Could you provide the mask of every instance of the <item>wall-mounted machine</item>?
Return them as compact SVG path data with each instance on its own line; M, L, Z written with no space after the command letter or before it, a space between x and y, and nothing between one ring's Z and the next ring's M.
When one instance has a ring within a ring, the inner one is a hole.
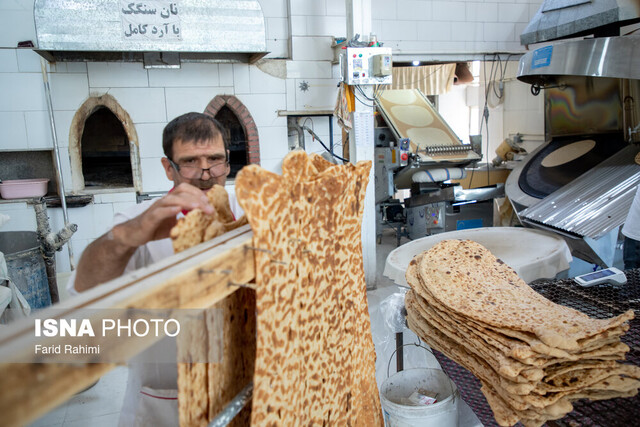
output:
M464 167L479 161L481 157L470 144L463 144L426 97L417 89L405 90L385 90L377 97L376 106L387 127L376 129L375 137L376 145L376 201L379 205L379 220L397 221L401 202L393 199L396 189L409 189L412 195L404 200L404 214L400 216L405 222L407 233L412 239L442 232L467 228L493 226L493 208L492 199L503 194L503 186L469 190L465 190L459 185L449 182L453 180L465 178L466 174Z

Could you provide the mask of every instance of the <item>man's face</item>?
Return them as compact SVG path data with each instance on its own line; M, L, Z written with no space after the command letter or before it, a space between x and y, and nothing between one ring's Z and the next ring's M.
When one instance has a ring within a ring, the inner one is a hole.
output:
M192 141L185 142L181 140L175 141L173 145L173 157L171 160L179 166L180 172L172 165L167 158L163 158L162 162L166 172L168 179L172 180L176 186L184 182L191 184L203 190L208 190L215 184L224 186L227 177L230 171L229 165L226 160L227 158L222 137L218 137L208 141L195 143ZM211 165L215 165L211 171L207 170ZM193 173L195 176L191 177Z

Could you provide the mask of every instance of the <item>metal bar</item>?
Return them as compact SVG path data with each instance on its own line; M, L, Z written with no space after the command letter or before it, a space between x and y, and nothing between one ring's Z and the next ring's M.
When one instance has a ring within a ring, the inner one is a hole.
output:
M397 372L399 372L403 370L403 334L401 331L400 333L396 333L396 351L397 349L396 358L396 364Z
M246 405L252 398L253 390L253 382L251 382L227 404L223 410L209 423L208 427L223 427L228 425L231 421Z
M333 115L329 115L328 117L329 121L329 126L330 142L329 144L330 152L333 156L334 145L333 134Z
M42 72L44 84L45 93L50 121L55 158L55 167L57 175L58 185L58 191L60 195L65 226L69 226L69 222L64 187L58 143L53 110L50 88L46 67L45 59L40 58ZM72 271L75 269L75 264L71 240L68 240L67 245L69 256L70 267Z

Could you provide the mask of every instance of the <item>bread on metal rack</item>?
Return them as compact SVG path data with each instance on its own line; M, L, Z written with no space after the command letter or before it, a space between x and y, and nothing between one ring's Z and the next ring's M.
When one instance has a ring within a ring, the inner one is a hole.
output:
M445 240L412 259L405 276L411 288L405 299L409 327L430 345L473 373L482 383L482 391L492 409L498 425L509 426L521 421L527 426L538 426L549 420L561 418L573 409L572 402L584 398L595 400L636 395L640 385L640 367L621 363L630 348L619 339L629 329L628 322L635 316L631 310L610 319L593 319L576 310L553 303L534 291L508 266L475 241Z

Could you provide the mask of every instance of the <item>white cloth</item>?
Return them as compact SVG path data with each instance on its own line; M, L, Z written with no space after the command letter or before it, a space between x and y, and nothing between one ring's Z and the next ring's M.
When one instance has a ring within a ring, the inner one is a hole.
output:
M6 324L18 319L29 316L31 309L29 304L18 288L9 277L7 264L3 253L0 251L0 323ZM8 307L9 310L5 312Z
M135 420L135 425L146 426L172 425L176 426L179 424L178 409L178 395L177 390L170 390L154 389L147 387L142 387L140 391L139 405Z
M625 222L622 229L622 234L627 237L636 240L640 241L640 185L637 190L633 201Z
M146 362L150 359L144 356L156 352L161 352L166 355L171 352L177 356L177 351L175 339L165 338L129 361L129 368L126 392L119 420L119 427L145 426L164 427L177 426L178 412L177 400L172 397L177 395L177 365L173 363L164 363ZM174 254L170 237L148 243L138 248L125 268L125 273L150 265ZM115 215L113 223L114 226L134 218L141 214L158 199L143 202ZM234 188L225 187L229 195L230 207L237 220L244 212L237 201ZM74 288L75 272L70 277L66 287L72 296L78 293ZM178 217L184 216L178 213Z

